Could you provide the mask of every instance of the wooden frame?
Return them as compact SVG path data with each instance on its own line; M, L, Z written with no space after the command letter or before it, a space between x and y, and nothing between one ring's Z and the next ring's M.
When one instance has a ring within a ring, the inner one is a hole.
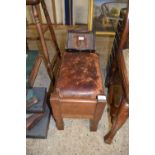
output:
M107 87L108 85L108 94L107 101L110 107L110 113L112 126L109 131L104 137L104 139L105 143L110 144L111 144L114 137L117 132L122 126L125 123L129 116L129 85L127 67L125 64L125 60L124 56L122 52L126 52L122 50L124 49L128 49L129 33L129 25L128 12L128 8L125 14L125 12L123 13L122 11L122 18L124 15L124 22L120 23L119 22L120 27L120 29L118 25L118 30L116 33L115 39L117 40L118 44L117 48L114 50L112 50L112 54L110 55L114 54L113 59L113 60L111 63L109 81ZM116 85L121 87L122 91L122 92L120 95L120 99L115 104L116 91L114 91L114 88ZM114 45L115 46L116 45L116 41ZM120 36L118 35L119 33L120 35Z
M96 29L96 31L93 29L94 19L94 11L95 13L94 9L95 11L94 7L95 1L99 1L97 0L89 0L89 6L88 21L88 30L91 31L92 31L92 30L96 32L96 36L97 35L102 35L115 36L115 31L110 31L106 30L98 31ZM126 3L124 2L117 2L117 0L101 0L100 1L101 4L101 1L103 1L102 5L105 4L105 5L108 4L117 3L115 4L119 3L128 5L127 4L127 2ZM108 15L106 16L105 16L109 23L111 22L112 28L113 26L113 21L119 20L119 13L118 15L115 19L115 17L108 16ZM111 14L110 13L107 8L108 7L104 7L107 9L108 13L109 14ZM96 17L99 21L99 16L97 16ZM123 1L128 1L129 0L125 0ZM103 23L103 19L102 17L102 21ZM106 29L106 24L105 27ZM100 28L101 30L101 27Z
M103 112L106 104L106 100L99 101L96 99L82 99L74 98L76 99L70 98L60 98L58 94L54 91L55 92L51 94L50 100L50 104L52 108L54 118L56 122L56 125L57 129L62 130L64 130L64 125L63 118L81 118L90 119L90 131L96 131Z
M112 83L110 86L108 92L108 103L110 106L110 113L112 126L108 133L104 136L104 139L105 143L110 144L111 144L113 139L117 132L123 125L125 123L129 116L129 85L127 69L125 65L125 59L122 52L124 51L120 51L117 56L118 62L118 70L115 70L119 73L121 80L121 81L120 85L123 91L122 92L120 95L120 101L117 103L114 102L114 99L116 95L116 92L114 91L114 87L119 84L116 84L115 86L114 79L116 78L116 74L114 74L113 81L110 82Z

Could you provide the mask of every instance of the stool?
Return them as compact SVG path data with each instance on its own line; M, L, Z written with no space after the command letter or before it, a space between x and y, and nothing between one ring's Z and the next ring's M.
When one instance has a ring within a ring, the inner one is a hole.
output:
M90 119L90 130L92 131L96 131L97 129L98 123L101 118L106 102L105 95L102 83L102 77L100 69L99 58L97 54L96 53L78 52L73 53L65 51L62 57L62 61L59 72L54 91L51 95L50 102L53 112L54 117L56 122L56 125L59 130L63 130L64 128L63 118L83 118Z

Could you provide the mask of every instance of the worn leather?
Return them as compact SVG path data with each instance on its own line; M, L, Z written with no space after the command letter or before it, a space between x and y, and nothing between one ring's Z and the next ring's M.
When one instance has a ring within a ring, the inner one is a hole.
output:
M98 55L95 53L84 53L86 52L72 53L64 52L64 53L57 81L56 82L56 91L62 99L63 98L81 98L79 99L87 98L92 99L96 98L96 96L100 94L104 94L103 89L101 73L100 68Z

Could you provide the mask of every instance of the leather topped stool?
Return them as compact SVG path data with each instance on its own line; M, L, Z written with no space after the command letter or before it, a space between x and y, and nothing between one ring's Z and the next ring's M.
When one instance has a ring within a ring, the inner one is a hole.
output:
M82 48L85 49L86 45L89 49L89 44L91 44L89 34L81 33L80 32L79 37L85 35L86 35L83 41L87 41L84 44L82 43L79 44L77 40L71 45L72 49L68 48L69 52L67 51L63 52L62 60L60 68L56 82L54 91L51 95L50 101L56 123L57 128L61 130L65 128L64 127L63 118L83 118L90 119L90 131L96 131L97 129L98 123L102 115L104 108L106 104L106 99L103 87L102 80L102 76L99 61L99 57L96 53L87 51L83 51ZM73 36L69 36L68 40L75 38L74 34ZM73 49L77 47L80 50L76 49ZM74 43L77 45L79 46L74 46ZM94 44L94 39L93 42Z

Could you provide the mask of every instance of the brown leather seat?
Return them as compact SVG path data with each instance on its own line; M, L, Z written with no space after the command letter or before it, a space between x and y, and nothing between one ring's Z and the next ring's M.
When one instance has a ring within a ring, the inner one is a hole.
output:
M102 77L99 62L99 58L97 54L95 53L91 53L81 52L74 53L64 52L64 54L58 77L56 84L56 92L59 94L60 98L70 98L91 99L96 99L97 95L102 94L104 94L103 89L102 81Z
M56 120L56 125L59 130L63 130L64 129L64 125L63 118L85 118L90 119L90 130L92 131L96 131L97 129L98 123L101 118L106 102L105 94L103 89L101 72L99 62L99 58L97 54L96 53L78 52L68 53L70 52L64 52L62 59L58 77L56 83L55 88L52 94L51 95L50 102L55 120Z
M26 5L35 5L39 4L41 0L26 0Z

